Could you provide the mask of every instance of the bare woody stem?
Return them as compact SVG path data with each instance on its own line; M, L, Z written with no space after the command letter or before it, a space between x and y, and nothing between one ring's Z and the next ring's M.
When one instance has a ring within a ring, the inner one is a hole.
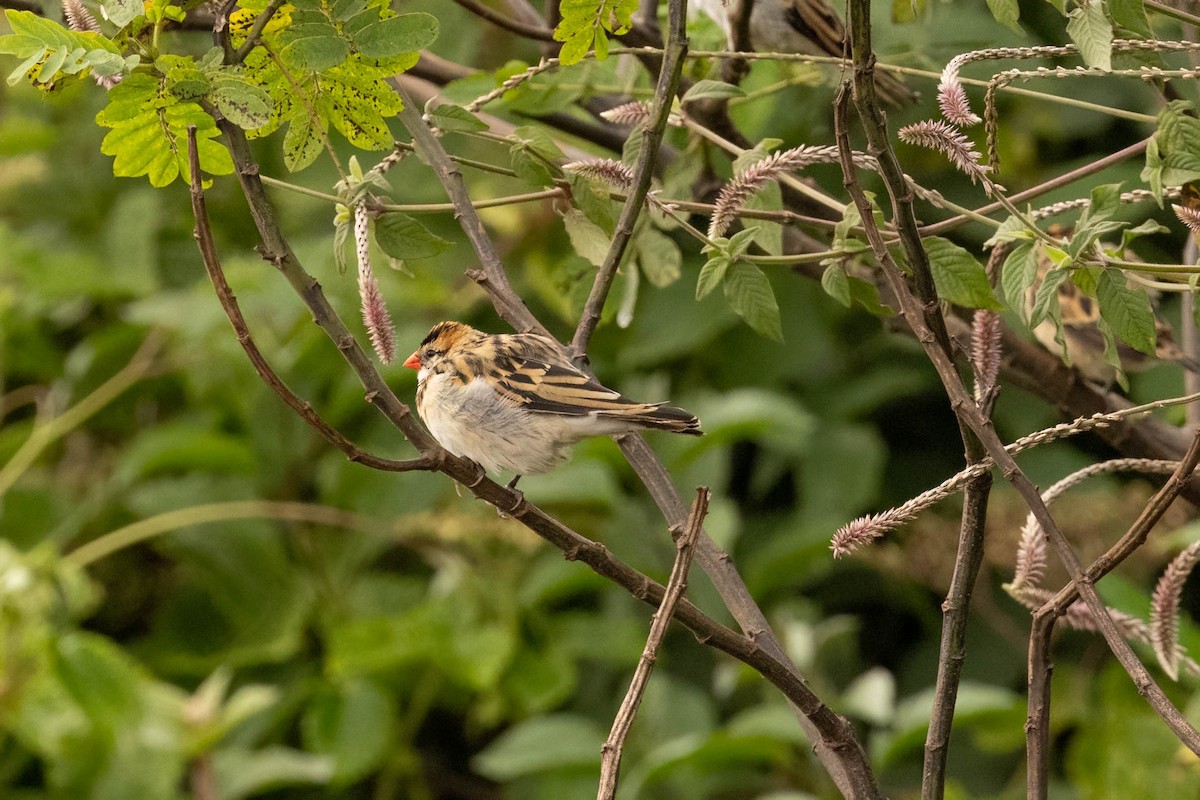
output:
M521 493L487 479L475 463L446 454L412 418L407 407L394 396L327 301L317 281L307 274L293 255L258 179L258 166L252 159L243 133L235 126L223 120L221 125L254 220L264 243L264 259L277 266L311 312L319 327L330 337L367 391L367 399L389 418L439 470L468 488L478 498L503 511L564 552L566 559L580 561L642 601L657 608L665 595L665 587L613 557L603 546L582 536L525 500ZM876 798L880 796L862 750L848 722L828 708L808 686L787 659L777 657L778 643L770 650L759 645L761 638L737 633L711 619L690 602L681 599L674 618L694 633L698 640L747 664L780 690L804 717L803 721L819 753L832 754L831 775L852 775L851 790L844 793L853 798ZM670 479L658 464L667 485Z
M603 262L599 268L571 343L571 353L578 362L585 361L591 336L599 322L608 293L627 248L652 181L654 168L674 99L678 91L688 45L686 34L686 0L669 0L667 40L657 79L654 103L650 122L642 131L641 147L634 171L634 179L618 219L613 239Z
M328 442L346 455L349 460L383 471L405 471L430 469L434 462L425 458L401 461L374 456L361 450L323 419L308 402L301 399L286 385L266 360L253 339L235 296L225 277L213 240L202 187L198 151L196 145L196 125L188 127L188 144L191 175L190 194L195 224L194 233L208 276L213 284L216 295L234 330L237 339L258 375L279 398Z
M677 554L669 577L664 600L653 616L646 644L624 699L616 715L608 738L602 747L601 774L596 800L612 800L616 793L624 742L635 718L654 666L671 618L686 589L688 572L692 560L695 543L702 529L703 520L706 515L711 494L707 488L701 487L697 492L684 529L677 541Z
M870 0L851 0L849 17L854 59L854 97L871 146L892 201L898 230L920 300L912 293L873 219L871 205L855 177L847 126L849 93L844 85L835 106L835 129L842 154L844 182L861 213L867 237L900 306L902 314L939 374L957 418L977 437L1042 526L1094 618L1107 643L1143 695L1185 745L1200 754L1200 735L1165 695L1124 639L1082 568L1079 559L1050 514L1039 493L1006 450L989 421L980 412L957 371L950 354L944 321L936 303L936 293L924 294L933 287L911 204L911 197L886 133L886 120L877 106L871 74L873 63L869 26Z
M1029 686L1026 729L1027 733L1027 797L1042 798L1047 797L1050 758L1049 741L1050 681L1051 665L1050 642L1055 623L1080 596L1079 585L1073 580L1034 613L1028 654ZM1127 558L1146 541L1150 531L1188 484L1200 462L1200 429L1197 430L1189 449L1167 481L1150 501L1124 535L1086 569L1085 580L1095 583Z
M545 330L513 293L495 249L482 226L454 164L408 101L401 118L409 128L425 162L432 165L455 207L455 213L479 257L481 268L466 273L491 295L496 311L518 330ZM852 800L882 797L864 749L849 721L832 712L808 690L803 702L788 694L799 722L815 748L815 753L841 792ZM806 686L802 676L791 662L731 560L705 533L698 542L696 558L719 592L728 609L754 646L772 665L772 669L784 669L788 685ZM623 453L650 493L673 531L683 526L687 511L662 463L639 435L628 435L617 440ZM479 493L482 487L496 486L486 479L471 491L489 502L494 500ZM446 468L441 470L469 486L472 478L463 479Z

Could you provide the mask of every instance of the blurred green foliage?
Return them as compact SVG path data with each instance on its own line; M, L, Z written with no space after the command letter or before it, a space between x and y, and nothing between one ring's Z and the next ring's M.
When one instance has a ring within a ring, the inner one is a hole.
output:
M444 476L373 472L338 455L284 408L250 369L209 286L191 237L187 192L116 179L100 151L102 92L81 82L49 97L23 85L0 89L0 464L10 464L40 427L78 405L124 367L150 336L166 338L150 367L125 392L49 441L0 498L0 795L15 799L173 800L214 780L220 798L509 798L562 800L594 796L600 746L644 643L650 611L509 520L457 494ZM714 490L709 532L730 552L795 660L827 703L857 722L890 797L917 793L957 517L953 502L871 555L835 564L827 547L831 532L853 516L899 503L955 472L962 464L956 430L934 376L913 342L883 332L877 319L845 308L816 283L769 266L768 276L780 308L783 343L756 336L718 296L697 302L692 286L704 260L692 241L664 232L681 250L678 272L688 279L643 282L630 305L628 326L613 323L618 298L629 296L623 274L594 343L591 360L601 379L636 397L669 399L700 415L707 435L696 441L651 435L681 491L703 484ZM801 800L835 795L781 697L755 674L673 630L662 653L627 748L620 797ZM1200 773L1097 644L1082 634L1065 636L1057 655L1054 732L1065 754L1054 777L1054 797L1193 797ZM1011 496L999 488L993 501L995 543L980 582L951 756L949 797L1023 797L1025 614L997 589L1009 573L1020 512ZM284 282L252 251L257 241L235 181L217 179L207 196L219 249L256 341L291 387L364 450L393 457L411 455L402 438L363 400L363 392ZM652 503L610 440L578 446L568 465L521 484L530 499L656 579L666 579L674 548ZM591 267L548 206L505 207L484 211L517 289L562 337L590 286ZM455 317L489 330L502 330L483 293L462 275L474 258L450 215L423 215L426 227L453 244L380 277L403 346L418 341L433 322ZM1130 124L1016 97L1002 102L1005 175L1013 189L1101 154ZM828 140L830 90L812 70L756 65L744 87L794 86L733 105L734 119L753 137L777 136L790 145ZM924 8L917 23L881 30L877 46L901 60L938 69L945 58L1010 34L981 5ZM332 252L334 207L314 197L273 190L272 199L305 266L356 327L358 299ZM444 3L421 5L437 13L445 32L435 51L500 73L472 78L447 91L475 97L467 81L483 81L486 90L514 71L510 58L537 59L532 45L516 43ZM611 87L624 79L612 59L533 83L495 108L508 113L551 109L582 95L570 82ZM1131 492L1105 482L1080 513L1099 542L1119 531ZM409 158L388 175L403 203L443 202L442 190L424 166ZM905 150L914 175L963 202L976 195L936 154ZM997 424L1008 435L1041 427L1053 414L1015 391L1002 396ZM151 538L88 561L72 553L134 523L163 523ZM1088 457L1061 446L1032 454L1025 463L1039 481L1076 468ZM471 172L476 198L530 190L537 185L536 169L517 179ZM1162 549L1135 565L1126 602L1142 602ZM695 570L689 594L701 607L724 620L718 597ZM264 174L285 175L284 155L271 139L257 143ZM395 365L383 373L402 398L412 398L416 374ZM303 183L327 191L338 177L325 160L303 173ZM1178 378L1161 370L1133 387L1154 394ZM1041 8L1022 18L1029 39L1050 30ZM495 156L495 145L455 141L456 151L483 159ZM1127 97L1104 99L1149 110L1149 94L1130 83ZM696 44L720 42L711 24L697 23ZM666 180L686 187L688 158ZM184 50L195 46L188 34L170 34Z

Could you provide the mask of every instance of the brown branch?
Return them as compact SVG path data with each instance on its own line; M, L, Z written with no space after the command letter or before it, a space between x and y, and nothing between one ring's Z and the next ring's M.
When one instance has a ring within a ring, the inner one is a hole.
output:
M872 77L874 55L870 48L870 0L850 0L851 49L854 57L854 100L893 204L897 227L921 301L913 295L874 220L869 200L856 180L847 127L849 86L844 84L835 105L835 129L842 158L844 182L861 214L868 241L901 308L901 313L936 368L957 418L978 438L1041 525L1084 600L1106 642L1142 694L1186 746L1200 754L1200 735L1165 695L1125 640L1085 574L1076 554L1050 514L1039 493L1005 449L990 421L981 415L950 357L944 323L936 303L925 299L937 295L925 293L928 266L911 207L911 195L887 137L886 120L879 108Z
M1028 653L1028 691L1026 732L1027 762L1027 795L1031 798L1046 798L1048 789L1049 751L1050 676L1051 668L1050 641L1055 623L1080 596L1078 585L1073 580L1034 613ZM1091 564L1085 572L1085 579L1091 583L1096 582L1126 559L1147 540L1150 531L1190 482L1200 460L1200 429L1198 429L1186 454L1167 481L1146 505L1137 519L1117 542Z
M674 99L678 91L688 44L686 33L686 0L670 0L668 6L668 30L664 56L658 74L651 122L642 129L642 143L634 173L634 180L620 214L611 244L595 278L571 343L571 352L577 363L586 363L589 342L599 321L610 288L634 231L635 226L651 184L654 166Z
M545 42L554 42L553 30L544 26L533 25L503 14L476 0L453 0L461 7L503 29L527 38Z
M440 448L411 417L407 407L394 397L331 307L317 283L300 267L284 237L258 178L258 167L252 159L243 133L234 125L221 121L237 172L269 261L277 266L367 389L369 398L422 452L435 461L435 469L460 482L478 498L503 511L564 552L566 559L578 560L648 604L657 607L665 595L665 587L613 557L605 547L578 534L524 499L521 493L487 479L475 463L451 455ZM698 640L745 663L778 688L799 711L819 755L829 759L829 769L835 780L848 773L851 787L843 793L852 798L876 798L880 796L863 751L849 722L829 709L809 687L787 659L775 656L783 651L775 641L771 649L761 646L763 637L742 635L719 624L686 600L681 600L675 616Z
M429 131L422 118L407 101L402 116L426 162L433 166L456 210L456 214L480 261L480 267L466 272L488 292L498 313L518 330L545 330L512 291L502 265L462 183L462 179L436 137ZM851 798L877 798L881 796L865 752L851 725L843 718L831 712L810 691L804 699L787 694L798 714L798 720L813 745L816 754L844 796ZM749 641L774 670L782 669L786 675L762 672L770 681L806 686L802 676L790 660L728 557L705 534L699 541L696 557ZM654 497L671 530L684 525L686 510L661 462L640 436L632 435L618 439L627 460ZM479 486L495 486L489 480Z
M287 386L269 364L254 341L236 298L226 279L212 236L202 184L198 152L196 145L196 125L188 127L188 147L191 176L190 191L193 214L195 221L194 234L208 275L214 287L215 293L233 328L238 341L260 378L303 420L313 428L327 441L346 455L349 460L378 470L399 472L431 469L435 462L427 457L401 461L374 456L360 449L323 419L308 402L301 399Z
M983 558L986 514L992 481L991 473L987 473L971 481L966 487L958 547L950 587L942 606L943 618L933 707L926 739L922 779L922 800L941 800L944 796L945 774L954 714L962 670L966 655L966 631L971 597Z
M601 774L596 800L612 800L616 793L624 742L635 718L655 663L670 620L687 586L687 577L697 539L707 512L711 494L707 488L701 487L697 492L684 529L677 541L677 554L668 581L665 597L653 617L647 641L624 699L617 712L608 738L602 747Z
M1143 153L1152 139L1148 138L1068 172L1012 195L1008 197L1009 202L1016 204L1043 195L1088 176L1095 174L1113 165ZM957 216L921 227L917 230L923 236L940 235L972 220L967 215ZM994 202L974 210L974 214L987 215L1004 208L1000 202Z

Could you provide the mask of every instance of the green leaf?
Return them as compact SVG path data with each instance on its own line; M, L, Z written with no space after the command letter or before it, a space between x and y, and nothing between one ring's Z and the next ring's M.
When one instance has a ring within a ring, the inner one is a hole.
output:
M1161 192L1162 186L1174 186L1200 179L1200 120L1192 116L1192 105L1185 101L1172 101L1159 115L1157 132L1147 148L1146 165L1141 174L1142 179L1148 181L1156 192Z
M668 236L652 227L646 227L636 238L634 243L637 254L637 260L642 272L654 287L663 288L672 284L681 277L682 256L679 246Z
M349 42L342 38L334 26L326 22L300 24L291 26L280 39L284 44L280 54L282 58L302 69L314 72L321 72L341 64L349 57L351 50Z
M983 247L988 248L1000 243L1019 241L1030 241L1034 239L1036 234L1028 228L1022 218L1014 214L1005 219L989 239L984 242Z
M924 16L927 5L926 0L892 0L891 9L891 19L894 24L906 24L915 22Z
M1032 242L1022 242L1012 249L1003 263L1001 270L1001 286L1005 301L1009 308L1016 310L1024 322L1028 325L1030 311L1027 294L1037 277L1037 269L1036 244Z
M320 692L309 705L303 719L304 742L308 750L330 757L335 767L330 781L336 786L346 786L363 778L378 767L391 752L398 714L394 696L366 678L350 678L342 684Z
M1000 309L1004 307L995 296L982 265L964 249L941 237L931 237L923 241L929 257L930 267L936 288L940 297L957 305L973 308Z
M1077 46L1084 61L1087 66L1107 71L1111 70L1112 46L1113 35L1112 26L1105 12L1102 0L1085 0L1082 4L1068 13L1067 34Z
M374 221L374 232L376 244L390 257L402 261L418 260L436 256L451 246L451 242L432 233L413 217L398 212L389 212L381 215Z
M272 109L272 101L268 92L240 76L223 74L213 80L213 88L211 99L224 116L243 130L253 130L267 125L270 121Z
M1157 337L1156 324L1148 295L1143 291L1126 286L1124 277L1112 269L1103 269L1097 279L1097 296L1101 316L1116 336L1136 349L1151 355L1155 354Z
M284 137L283 145L284 163L288 170L294 172L301 170L313 163L322 151L326 140L326 132L323 119L317 121L321 124L315 124L309 114L301 113L292 117Z
M845 306L850 307L852 302L852 298L849 278L840 263L835 262L828 265L822 275L821 284L825 292Z
M996 21L1004 25L1014 32L1020 35L1024 33L1018 21L1020 12L1018 0L987 0L987 5Z
M735 312L745 320L750 327L764 337L777 341L782 341L782 335L780 314L773 290L765 274L755 265L747 261L735 260L726 273L724 283L726 296Z
M144 15L145 9L143 0L106 0L100 5L106 19L119 28L123 28L139 16Z
M475 132L487 130L489 126L484 121L461 106L445 103L440 103L432 108L427 107L426 112L430 117L432 124L445 131L458 131Z
M600 747L605 738L605 732L591 720L581 716L559 713L530 719L515 725L500 735L472 760L472 766L482 775L494 781L505 782L524 776L573 767L590 766L598 770Z
M187 130L190 125L197 126L197 147L202 169L209 174L230 174L234 168L228 152L216 138L219 134L214 119L195 102L180 100L167 91L162 81L147 73L134 73L108 92L110 104L96 116L98 125L112 128L102 141L101 152L114 157L114 175L129 177L147 176L153 186L161 187L169 184L182 174L187 177L189 169L188 161Z
M1057 300L1057 293L1058 287L1071 276L1069 270L1059 267L1055 267L1046 272L1036 293L1032 307L1029 314L1029 325L1034 328L1051 313L1054 320L1058 323L1059 317L1059 308Z
M1089 205L1081 217L1077 227L1082 228L1087 227L1091 224L1108 220L1119 211L1121 205L1120 201L1121 183L1098 185L1091 190Z
M693 84L683 96L680 102L686 103L704 99L726 99L745 96L745 91L738 86L721 81L708 79L702 79Z
M730 259L723 255L716 255L709 259L702 268L697 278L696 293L696 300L702 300L712 292L716 287L722 283L730 263Z
M563 221L574 252L585 259L594 266L598 267L603 264L611 244L612 238L608 233L592 222L578 209L569 209L564 216Z
M327 784L334 777L335 765L331 758L279 746L270 746L259 749L223 748L214 753L213 767L222 800L242 800L289 787Z
M1144 0L1108 0L1108 10L1114 23L1123 30L1140 38L1152 38L1153 34L1144 4Z
M595 47L597 60L605 60L608 52L608 35L618 35L628 32L632 27L632 14L638 9L638 0L562 0L559 8L560 20L553 34L554 40L564 43L558 56L565 66L579 62L591 47Z
M356 49L365 57L376 59L389 58L405 53L417 52L429 46L438 38L439 24L436 17L430 14L421 12L412 12L377 21L357 31L351 38ZM368 9L364 14L375 13Z

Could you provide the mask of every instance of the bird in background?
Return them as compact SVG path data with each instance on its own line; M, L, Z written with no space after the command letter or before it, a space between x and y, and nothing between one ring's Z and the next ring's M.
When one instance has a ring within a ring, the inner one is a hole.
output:
M749 28L750 46L757 52L774 52L840 57L844 57L843 43L846 33L844 25L830 4L824 0L754 0ZM895 75L881 70L875 70L875 81L880 97L897 108L914 103L918 96ZM696 6L715 21L732 41L729 3L735 0L695 0Z
M1070 363L1086 378L1101 385L1110 386L1117 378L1116 368L1104 358L1105 340L1096 324L1101 316L1098 302L1080 289L1075 283L1068 279L1062 282L1056 290L1063 332L1061 343L1056 338L1056 326L1052 319L1043 319L1033 330L1035 337L1047 350L1061 357L1065 354ZM1149 355L1118 341L1117 350L1123 370L1127 372L1141 371L1163 361L1176 363L1200 375L1200 361L1184 353L1175 341L1172 328L1155 313L1156 335L1155 356ZM1036 292L1046 274L1053 266L1049 258L1039 252L1037 280L1027 293L1026 302L1031 309ZM1157 298L1152 292L1152 305Z
M434 438L450 453L473 460L489 472L509 471L517 475L508 485L513 488L521 476L545 473L566 459L572 446L587 437L657 430L701 436L700 421L688 411L660 403L638 403L603 385L574 366L555 340L534 333L486 334L460 322L448 321L436 324L403 366L419 370L415 407Z

